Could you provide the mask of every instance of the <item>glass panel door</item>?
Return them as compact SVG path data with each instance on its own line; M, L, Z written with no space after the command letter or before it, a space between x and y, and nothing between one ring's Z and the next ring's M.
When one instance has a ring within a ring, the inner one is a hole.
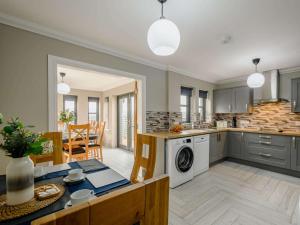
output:
M134 95L131 93L120 96L118 96L118 147L128 150L133 151L134 145Z

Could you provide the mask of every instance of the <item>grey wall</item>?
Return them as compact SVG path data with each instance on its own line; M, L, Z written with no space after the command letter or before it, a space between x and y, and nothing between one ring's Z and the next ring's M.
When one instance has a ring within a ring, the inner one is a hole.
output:
M48 126L48 122L47 73L48 69L47 62L47 55L49 54L89 63L146 76L147 83L146 110L161 111L167 111L167 76L166 71L159 70L154 68L109 55L47 37L5 25L0 23L0 111L6 116L20 116L24 122L35 125L37 130L47 130Z

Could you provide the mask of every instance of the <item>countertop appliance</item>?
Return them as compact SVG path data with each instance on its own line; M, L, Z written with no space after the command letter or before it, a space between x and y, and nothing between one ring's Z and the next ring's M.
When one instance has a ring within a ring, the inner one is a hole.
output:
M194 153L193 149L194 145L192 136L186 138L172 139L167 141L166 166L167 172L170 178L170 188L174 188L193 179L194 174L193 170L194 162Z
M194 139L194 163L194 176L198 175L208 170L209 168L209 135L201 135L199 136L195 136Z

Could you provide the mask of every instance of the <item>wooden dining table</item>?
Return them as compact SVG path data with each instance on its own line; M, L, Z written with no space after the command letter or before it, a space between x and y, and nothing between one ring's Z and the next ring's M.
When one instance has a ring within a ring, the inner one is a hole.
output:
M44 208L30 214L20 217L13 219L0 222L0 225L30 225L32 221L36 219L55 212L61 210L65 208L66 204L70 199L70 195L74 192L81 189L89 189L94 190L96 196L100 196L110 192L117 189L127 186L131 184L131 182L125 178L116 182L112 183L99 187L95 188L91 182L86 178L83 182L73 185L67 185L63 180L64 177L68 175L68 171L71 169L82 168L86 174L90 174L95 173L99 174L99 180L105 178L101 176L98 172L103 171L110 169L110 168L101 162L97 160L99 163L99 167L94 169L88 170L82 165L86 162L93 162L90 160L96 160L96 159L67 163L70 168L66 170L57 171L49 173L42 177L35 179L35 185L46 184L59 184L65 186L65 191L62 197L52 204ZM0 178L0 195L5 194L6 190L6 178L3 174Z

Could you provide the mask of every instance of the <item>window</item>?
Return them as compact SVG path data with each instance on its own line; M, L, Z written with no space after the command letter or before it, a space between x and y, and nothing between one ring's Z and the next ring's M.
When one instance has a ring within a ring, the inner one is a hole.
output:
M103 120L104 120L106 124L106 128L107 128L111 127L109 125L109 97L105 97L104 101L103 112Z
M75 118L75 119L74 123L77 124L77 96L71 95L63 95L63 110L65 111L74 112Z
M91 121L99 121L99 98L97 97L88 97L88 120Z
M180 110L182 114L182 122L185 123L190 123L191 119L191 103L192 91L193 89L191 88L181 87L180 108Z
M207 96L208 92L206 91L199 90L199 106L198 111L200 115L200 121L206 121L206 104Z

